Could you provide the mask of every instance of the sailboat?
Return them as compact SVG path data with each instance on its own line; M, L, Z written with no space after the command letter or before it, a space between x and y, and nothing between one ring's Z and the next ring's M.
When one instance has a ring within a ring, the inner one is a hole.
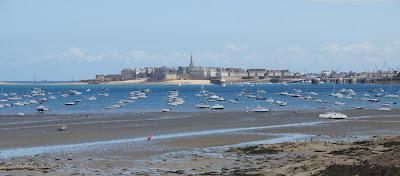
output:
M271 110L267 108L265 108L259 105L259 101L258 100L254 100L257 101L257 105L253 110L252 108L252 112L268 112ZM260 92L258 89L257 93L257 97L259 97Z
M344 114L339 112L331 111L333 112L327 112L320 114L319 115L320 118L335 119L347 119L347 115ZM333 94L335 94L336 88L336 83L334 83ZM332 103L333 105L334 101L335 96L332 96Z
M66 124L65 125L61 119L61 121L60 125L57 130L58 131L66 131L68 128Z

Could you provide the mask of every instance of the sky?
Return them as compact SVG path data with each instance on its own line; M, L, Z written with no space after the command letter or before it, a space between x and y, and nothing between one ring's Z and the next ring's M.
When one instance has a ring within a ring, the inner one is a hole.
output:
M319 72L323 70L354 71L371 71L375 69L400 69L400 0L245 0L157 0L113 0L0 0L0 81L32 81L35 74L37 80L76 80L93 78L97 74L119 73L121 69L150 66L185 66L189 64L189 57L192 52L195 65L204 66L279 69L288 69L294 72Z

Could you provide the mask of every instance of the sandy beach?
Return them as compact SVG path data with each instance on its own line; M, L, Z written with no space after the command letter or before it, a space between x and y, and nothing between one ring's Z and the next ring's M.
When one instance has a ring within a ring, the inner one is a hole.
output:
M209 85L211 84L210 80L171 80L169 81L164 81L159 83L162 84L174 84L191 85Z
M28 115L24 117L0 116L0 157L3 161L0 165L0 175L112 175L116 174L129 175L247 175L253 174L258 175L330 175L325 172L334 173L343 168L365 167L365 161L384 170L390 169L395 173L399 172L399 163L387 161L376 164L372 162L398 150L399 138L381 136L398 136L400 124L400 109L394 109L389 112L370 110L349 110L344 112L351 118L344 120L318 119L319 111L278 111L266 113L238 112L183 112L163 113L159 112L143 113L123 113L64 115ZM369 151L369 156L351 154L356 141L371 141L367 143L359 142L360 152ZM68 131L56 131L61 121L68 126ZM391 140L393 145L389 147L382 146ZM153 140L145 140L150 133ZM384 163L386 167L376 166Z

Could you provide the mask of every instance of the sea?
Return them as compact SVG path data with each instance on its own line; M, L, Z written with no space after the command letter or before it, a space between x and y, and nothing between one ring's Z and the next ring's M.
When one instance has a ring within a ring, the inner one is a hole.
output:
M224 106L224 111L250 111L257 106L268 108L272 111L291 110L314 110L318 109L333 110L338 110L351 109L355 107L372 109L384 107L391 108L400 107L400 85L390 84L332 84L328 83L322 84L295 83L285 84L238 84L216 85L151 85L145 84L123 85L101 85L103 84L83 85L35 84L26 84L18 85L0 85L0 114L5 115L22 114L37 114L36 108L41 105L50 110L43 113L56 114L113 113L140 112L159 112L161 109L166 108L179 112L214 111L210 109L199 109L194 106L202 101L211 106L215 104L220 104ZM118 101L129 99L131 91L139 91L146 92L146 98L138 98L135 102L125 103L121 108L106 108L111 105L115 105ZM185 103L181 105L173 106L168 104L165 99L168 95L168 91L179 91L179 97L183 99ZM205 90L225 99L225 101L208 102L208 97L202 97L197 95L201 90ZM40 90L43 94L36 96L30 96L33 89ZM39 104L16 105L17 102L25 103L33 100L37 101ZM283 101L288 105L282 106L270 101ZM72 91L81 92L77 95L63 95ZM337 95L340 91L343 96L331 96L334 91ZM80 101L73 105L67 106L66 103L75 102L76 100ZM10 97L21 97L17 100L9 100ZM109 96L98 96L102 93L107 93ZM283 92L287 92L290 95L279 95ZM96 100L88 100L93 96L97 98ZM292 97L293 93L301 97ZM12 105L10 106L1 107L6 104ZM234 99L239 101L234 102L230 101ZM54 99L48 99L51 95ZM40 101L46 99L49 101Z

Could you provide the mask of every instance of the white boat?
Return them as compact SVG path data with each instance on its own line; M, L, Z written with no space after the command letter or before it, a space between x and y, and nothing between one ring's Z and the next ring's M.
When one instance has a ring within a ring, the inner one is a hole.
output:
M274 100L275 99L269 98L265 100L265 102L270 103L274 103L276 101Z
M2 104L0 104L0 109L4 108L5 106Z
M292 90L296 93L300 93L303 92L299 89L294 89Z
M76 105L76 102L69 102L65 103L65 105L69 106Z
M134 96L130 96L129 99L134 100L138 100L138 97Z
M170 108L163 108L162 107L161 112L171 112L174 111Z
M218 100L220 97L216 95L211 95L209 98L209 100Z
M107 93L99 93L98 96L109 96L109 94Z
M125 100L126 99L120 101L123 101L121 102L128 103L134 103L136 101L127 99Z
M97 97L93 96L90 96L88 99L88 100L93 101L97 100Z
M344 114L339 112L325 112L327 113L319 114L320 119L321 118L334 119L347 119L347 115Z
M262 90L257 90L257 93L261 94L265 94L267 92L265 90L261 89Z
M364 97L370 97L371 95L367 93L363 94Z
M212 106L211 105L211 109L216 110L223 110L224 108L224 106L220 104L216 104Z
M25 116L25 114L20 112L20 113L15 114L18 116L22 116L21 117Z
M399 95L393 94L389 94L384 97L391 98L400 98Z
M381 111L391 111L391 108L385 107L381 107L383 108L379 108L376 110Z
M235 99L228 100L229 104L230 103L236 104L239 103L239 99L235 98Z
M83 93L75 90L70 90L66 92L68 93L66 94L73 95L80 95Z
M256 108L251 111L254 112L269 112L270 110L270 109L259 106L256 107Z
M41 97L40 102L47 102L49 100L46 98L42 98Z
M280 92L276 94L281 95L282 95L286 96L290 94L287 92Z
M252 94L248 95L247 94L247 98L257 98L257 96L255 95L250 95Z
M225 101L225 98L224 97L220 97L216 100L219 101Z
M201 109L206 109L210 108L210 105L206 104L203 102L204 103L196 104L195 107Z
M179 95L179 91L175 90L172 90L167 92L168 96L172 96L177 97Z
M275 101L275 105L276 104L280 106L285 106L289 103L282 101Z
M111 105L106 107L106 109L110 109L121 108L122 106L118 104L114 104L116 105Z
M151 90L147 88L142 91L145 93L149 93Z
M14 96L12 97L7 98L8 100L13 101L21 100L21 97Z
M40 105L36 107L36 110L40 113L42 113L46 111L50 111L48 110L50 109L42 105Z
M347 105L345 103L341 102L334 102L335 105Z
M25 104L21 102L17 102L13 104L16 106L24 106Z
M364 108L359 106L355 106L354 108L353 106L353 110L357 110L364 109Z
M307 94L311 95L316 96L319 94L315 92L308 92Z
M367 98L361 98L360 100L372 102L379 102L379 99Z

